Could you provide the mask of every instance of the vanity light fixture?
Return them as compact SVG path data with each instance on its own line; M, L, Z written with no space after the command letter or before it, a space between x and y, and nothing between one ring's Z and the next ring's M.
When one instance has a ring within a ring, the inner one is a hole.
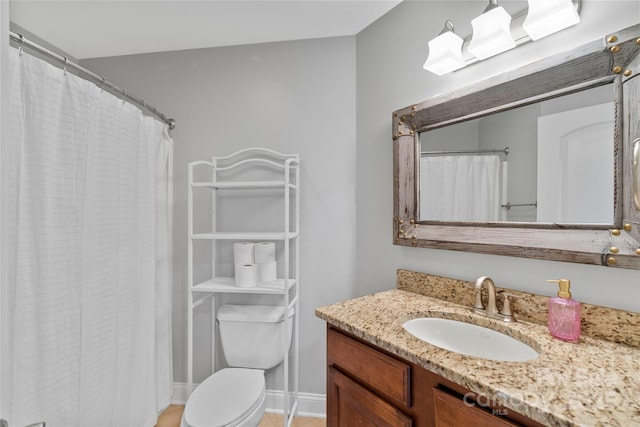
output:
M440 76L464 67L466 65L462 55L462 47L464 40L454 32L454 26L452 20L447 20L443 29L438 36L428 42L429 54L427 59L423 66L424 69L432 72Z
M577 9L572 0L528 0L528 11L527 16L523 24L523 28L532 40L537 40L574 25L580 23L580 17Z
M516 47L516 43L511 34L510 25L512 17L506 10L497 4L497 0L490 0L489 4L482 14L471 21L473 29L473 35L468 47L469 52L479 59L485 59Z
M579 23L580 19L581 0L528 0L528 8L512 16L505 9L498 5L498 0L489 0L489 4L481 15L475 18L471 22L473 29L472 36L463 39L454 33L453 24L450 20L446 21L444 28L437 37L428 42L429 54L423 68L439 76L454 71L481 60L486 59L522 44L542 38Z

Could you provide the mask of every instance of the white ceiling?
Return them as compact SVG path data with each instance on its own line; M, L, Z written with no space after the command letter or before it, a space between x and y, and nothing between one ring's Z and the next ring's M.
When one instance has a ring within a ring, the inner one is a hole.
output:
M402 0L290 0L286 1L264 0L237 0L233 1L211 0L141 0L137 1L121 0L41 0L10 0L11 21L78 59L186 49L341 36L355 35L398 4Z

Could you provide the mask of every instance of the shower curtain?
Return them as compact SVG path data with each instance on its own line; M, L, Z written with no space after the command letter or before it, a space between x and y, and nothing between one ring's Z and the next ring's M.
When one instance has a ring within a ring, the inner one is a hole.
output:
M172 386L169 204L168 161L172 143L165 124L143 114L138 108L102 90L93 84L30 55L10 51L9 136L5 146L8 187L3 201L8 207L9 323L9 359L11 375L9 382L9 423L16 426L45 421L48 427L137 427L154 425L158 411L169 404Z
M500 158L495 155L447 155L443 156L421 156L420 175L420 219L425 220L464 221L499 221L500 209Z

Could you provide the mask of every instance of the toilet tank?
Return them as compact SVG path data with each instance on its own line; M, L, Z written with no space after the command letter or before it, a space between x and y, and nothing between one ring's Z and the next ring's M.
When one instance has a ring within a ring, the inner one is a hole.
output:
M225 358L229 366L260 369L269 369L278 365L284 360L285 348L285 342L287 351L291 345L293 308L289 310L285 319L284 313L285 308L281 306L249 305L222 305L218 311L217 318L219 325L221 344Z

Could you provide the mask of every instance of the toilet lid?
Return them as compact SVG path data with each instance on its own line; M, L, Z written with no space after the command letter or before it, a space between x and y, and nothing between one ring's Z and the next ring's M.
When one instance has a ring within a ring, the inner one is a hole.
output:
M183 417L187 425L191 427L218 427L236 425L252 412L263 400L266 392L265 387L264 371L256 369L234 368L226 368L215 373L198 385L189 398L186 404Z

